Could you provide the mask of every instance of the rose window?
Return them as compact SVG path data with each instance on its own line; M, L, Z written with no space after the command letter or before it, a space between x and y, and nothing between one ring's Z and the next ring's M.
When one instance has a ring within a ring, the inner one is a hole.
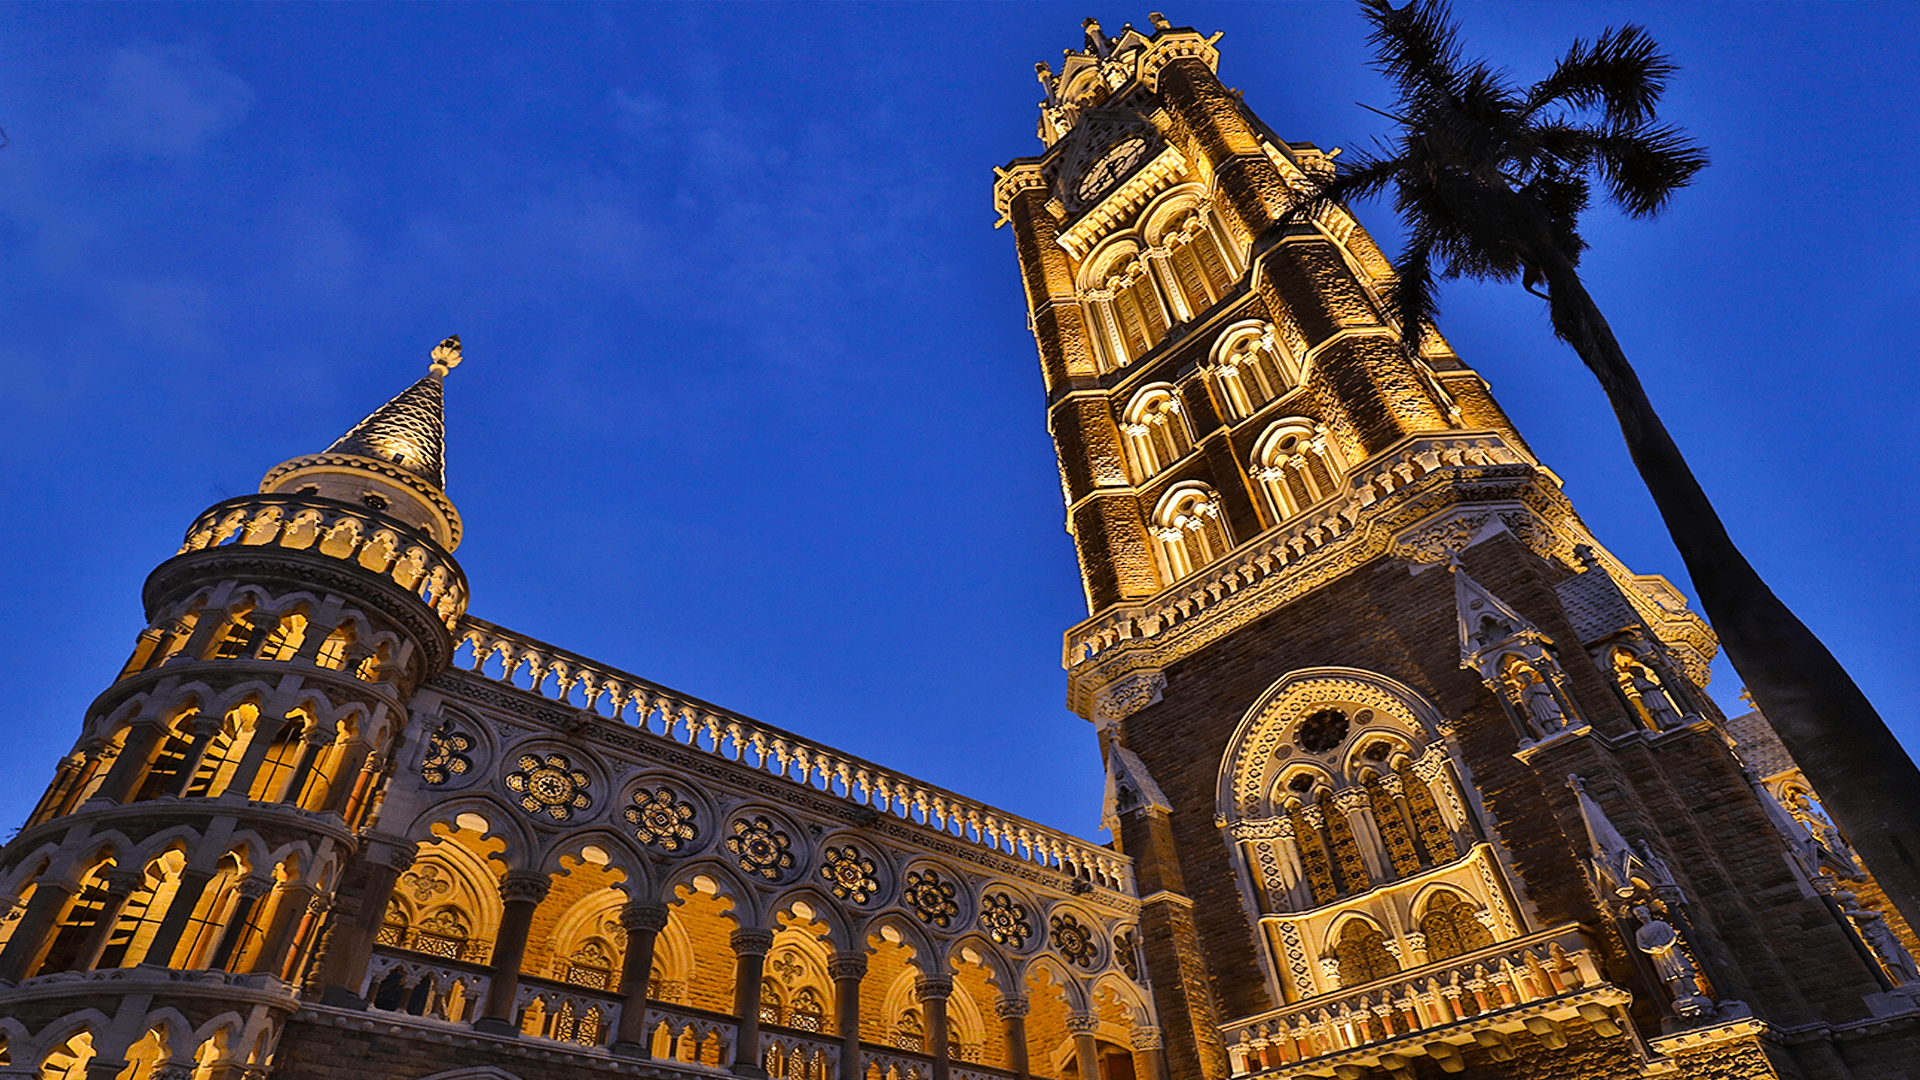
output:
M633 793L632 804L624 809L623 817L632 826L635 837L645 843L669 852L677 852L697 838L698 830L693 821L696 812L690 802L680 798L673 789L664 786L656 790L641 788Z
M924 922L942 928L948 927L959 911L955 886L950 882L942 880L937 870L929 870L909 872L905 894L906 902Z
M727 838L724 847L734 856L740 869L768 880L777 880L783 872L796 864L789 835L776 829L770 820L762 815L750 819L742 818L732 821L733 836Z
M842 847L829 846L824 853L825 863L820 870L820 876L829 882L832 893L838 898L852 901L857 904L867 904L879 889L876 873L877 867L873 860L864 856L852 844Z
M589 779L585 772L573 768L565 755L552 753L544 756L529 754L521 756L517 761L518 769L506 778L506 787L519 796L518 802L523 810L536 816L546 816L557 822L569 821L576 810L585 810L593 803L587 791Z
M1135 933L1130 930L1114 936L1113 943L1116 957L1123 970L1129 978L1138 981L1140 977L1139 968L1139 942Z
M421 765L421 777L430 785L444 785L453 778L469 772L473 764L467 753L475 746L472 737L444 723L429 736L427 755Z
M980 919L981 925L993 942L1017 949L1022 948L1033 932L1027 910L1006 892L988 894L983 898Z
M1084 968L1092 967L1096 949L1091 929L1079 923L1075 916L1069 912L1051 917L1049 939L1054 948L1069 962Z
M1333 708L1326 708L1313 713L1302 724L1297 733L1296 737L1301 746L1310 752L1318 754L1330 751L1340 744L1350 729L1350 721L1343 711Z

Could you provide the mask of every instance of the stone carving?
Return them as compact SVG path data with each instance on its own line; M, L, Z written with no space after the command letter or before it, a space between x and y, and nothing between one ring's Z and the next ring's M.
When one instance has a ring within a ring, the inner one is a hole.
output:
M1884 967L1889 977L1899 986L1920 981L1920 967L1881 914L1861 905L1856 895L1848 890L1839 890L1832 894L1843 912Z
M929 869L909 872L904 897L907 904L923 922L942 928L948 927L959 911L954 883L942 879L937 870Z
M824 852L824 862L819 871L819 876L827 881L834 896L858 904L868 904L878 892L877 866L874 860L861 853L853 844L827 847Z
M1104 725L1114 723L1161 701L1167 678L1162 671L1154 670L1132 672L1100 692L1095 709L1095 722Z
M736 864L742 870L770 881L777 880L797 863L791 849L791 839L787 833L776 828L767 817L757 815L749 819L744 817L735 819L731 826L733 833L725 842L725 849L736 857Z
M1651 959L1659 976L1668 985L1676 1012L1683 1016L1699 1016L1713 1009L1711 1000L1704 995L1697 971L1683 949L1680 935L1670 924L1657 917L1647 904L1633 906L1633 915L1642 922L1634 937L1635 945Z
M642 787L634 791L631 805L623 809L623 818L632 826L635 837L644 843L670 853L679 852L696 840L698 833L693 805L670 787L662 786L655 789Z
M1134 931L1128 930L1113 936L1114 956L1127 977L1137 982L1140 978L1139 945L1138 937Z
M1072 913L1068 912L1050 917L1049 942L1068 962L1084 968L1092 968L1097 950L1091 929L1080 923Z
M439 866L433 863L422 863L419 867L404 874L401 879L402 884L410 889L413 899L419 903L427 903L437 896L444 895L452 889L451 880L442 876Z
M557 822L569 821L576 811L588 809L593 804L588 791L590 780L585 772L574 767L564 754L550 753L544 756L526 754L517 759L517 769L506 777L506 787L520 797L516 800L524 811L537 817L543 816Z
M1680 726L1684 721L1667 690L1655 672L1626 649L1615 649L1612 664L1616 679L1623 693L1635 709L1644 724L1652 731L1668 730Z
M994 943L1006 945L1015 949L1021 949L1033 932L1027 909L1005 892L987 894L982 899L980 924Z

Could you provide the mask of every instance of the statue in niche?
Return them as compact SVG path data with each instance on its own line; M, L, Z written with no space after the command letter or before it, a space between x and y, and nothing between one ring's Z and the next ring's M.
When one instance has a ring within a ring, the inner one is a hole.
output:
M1712 1009L1712 1001L1704 996L1696 969L1686 954L1680 934L1673 926L1656 916L1648 905L1640 904L1633 907L1633 914L1642 924L1634 937L1635 945L1651 959L1660 978L1668 985L1676 1012L1683 1016L1697 1016Z
M1670 730L1681 725L1683 720L1671 697L1655 672L1627 650L1619 649L1614 652L1613 663L1616 679L1624 693L1651 731Z
M1815 839L1831 853L1843 860L1853 861L1853 854L1847 842L1806 789L1790 784L1781 791L1780 800L1789 813L1804 826Z
M1881 963L1897 986L1920 980L1920 966L1885 920L1883 915L1860 904L1855 894L1846 890L1838 890L1833 897Z
M1509 665L1508 678L1512 690L1517 697L1523 712L1536 733L1543 736L1566 727L1566 718L1557 698L1544 676L1530 664L1516 659Z

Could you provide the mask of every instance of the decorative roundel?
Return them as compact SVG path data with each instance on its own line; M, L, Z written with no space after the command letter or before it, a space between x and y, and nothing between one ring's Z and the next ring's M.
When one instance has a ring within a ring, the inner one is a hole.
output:
M825 847L824 862L819 871L819 876L827 881L834 896L858 904L868 904L878 891L877 865L874 860L864 855L852 844Z
M506 777L506 787L518 795L521 808L530 814L547 817L556 822L570 821L575 811L588 809L593 804L588 791L589 779L586 773L573 767L565 754L549 753L544 756L524 754L516 762L518 768Z
M469 755L475 744L472 736L455 728L450 719L443 722L428 738L427 754L421 764L420 772L423 779L429 785L438 786L447 784L454 778L468 773L472 768L472 761Z
M770 881L777 880L797 863L791 849L791 838L787 833L777 828L770 819L763 815L735 818L731 824L733 834L724 841L724 848L735 857L736 864L742 870Z
M1321 754L1334 749L1344 740L1350 728L1350 722L1345 712L1336 708L1323 708L1308 716L1296 733L1296 739L1303 748L1312 753Z
M1071 912L1051 916L1049 941L1066 961L1084 968L1092 968L1097 949L1092 929L1080 923Z
M942 879L938 870L928 869L909 872L904 897L907 904L923 922L941 928L947 928L959 912L955 884Z
M1006 891L983 895L980 917L980 925L993 942L1017 949L1022 948L1033 932L1028 910Z
M634 836L643 843L670 853L679 852L698 838L694 806L668 785L654 789L640 787L633 792L630 805L623 810L622 817L632 826Z

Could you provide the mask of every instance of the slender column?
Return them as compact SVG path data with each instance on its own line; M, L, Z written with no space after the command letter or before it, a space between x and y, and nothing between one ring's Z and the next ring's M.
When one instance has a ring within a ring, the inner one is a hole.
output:
M56 766L56 774L40 802L27 819L29 825L37 824L43 820L56 816L71 792L79 787L86 765L91 762L92 752L70 754Z
M205 713L199 713L185 725L193 740L182 760L179 774L166 793L178 797L186 795L203 761L213 739L223 725L220 717Z
M31 975L51 944L54 928L80 890L81 883L72 879L43 874L36 880L34 893L0 957L0 981L16 983Z
M1178 279L1171 262L1172 254L1170 248L1147 251L1142 260L1150 270L1153 281L1157 284L1171 318L1171 325L1177 325L1193 318L1195 314ZM1202 308L1207 307L1204 295L1200 299Z
M1096 1080L1100 1077L1097 1045L1093 1036L1098 1027L1098 1018L1095 1014L1074 1012L1067 1016L1065 1025L1074 1040L1080 1075L1084 1080Z
M997 1000L994 1007L995 1013L1003 1020L1007 1050L1007 1068L1014 1073L1017 1080L1031 1080L1026 1025L1026 1017L1030 1010L1030 999L1025 995L1004 995Z
M623 960L621 984L624 997L612 1050L617 1055L644 1058L652 1056L646 1022L648 987L657 937L668 921L668 911L664 904L633 901L621 910L620 922L627 935L626 951Z
M300 919L315 896L314 887L306 882L290 882L281 883L273 910L272 919L264 935L262 943L249 968L249 973L264 973L279 976L284 969L289 948Z
M864 1080L865 1072L860 1034L860 996L862 981L868 971L868 957L864 951L856 952L837 952L830 958L828 969L835 986L835 1022L841 1041L840 1080Z
M732 932L731 942L736 954L736 997L735 1002L738 1032L735 1058L730 1071L736 1075L763 1078L768 1075L760 1058L759 1021L759 992L764 973L765 956L771 947L773 935L771 929L743 928Z
M923 975L917 978L914 989L916 998L922 1005L928 1041L928 1049L933 1058L932 1080L950 1080L951 1062L947 1005L953 989L952 977Z
M481 1016L472 1023L474 1028L491 1034L514 1035L518 1030L513 1013L516 1002L520 969L528 942L527 938L535 911L550 889L550 880L546 874L535 871L515 870L508 873L500 885L504 911L494 946L490 981Z
M142 958L141 964L171 967L174 953L190 918L214 872L188 867L181 872L180 879L161 924Z
M322 968L323 1003L350 1008L365 1007L358 993L366 977L369 959L387 904L399 875L413 863L415 846L401 838L368 834L366 881L356 896L347 897L335 907L334 918L326 932L326 946Z
M344 813L349 799L365 785L371 784L369 756L373 747L368 743L357 740L344 745L338 762L335 766L333 780L325 799L318 809L320 813ZM351 773L355 776L355 783L349 784L340 782Z
M123 803L131 793L159 747L168 734L168 726L157 718L132 723L122 750L93 798L110 803Z
M289 717L272 718L262 714L255 720L253 734L239 763L222 797L231 796L246 800L255 779L273 745L293 720Z
M273 879L250 875L238 884L238 900L206 965L208 969L225 970L234 953L241 944L260 900L269 894L274 885Z
M306 736L300 757L278 801L298 807L300 803L302 792L321 753L333 740L333 733L315 724Z
M116 870L100 875L106 897L95 923L78 950L72 970L85 971L93 969L109 943L113 930L133 893L144 881L145 874L138 870Z
M1374 882L1392 880L1395 876L1392 867L1384 855L1385 849L1372 813L1371 802L1367 791L1361 787L1349 787L1334 794L1334 804L1344 815L1353 833L1363 861Z
M274 973L283 981L296 982L302 969L302 965L306 963L321 934L322 922L334 905L331 896L315 895L306 903L304 911L298 913L298 929L294 932L291 949L281 966ZM323 995L334 991L323 985Z
M1135 1070L1138 1080L1169 1080L1169 1073L1162 1043L1160 1028L1147 1026L1134 1026L1130 1040L1135 1064Z

